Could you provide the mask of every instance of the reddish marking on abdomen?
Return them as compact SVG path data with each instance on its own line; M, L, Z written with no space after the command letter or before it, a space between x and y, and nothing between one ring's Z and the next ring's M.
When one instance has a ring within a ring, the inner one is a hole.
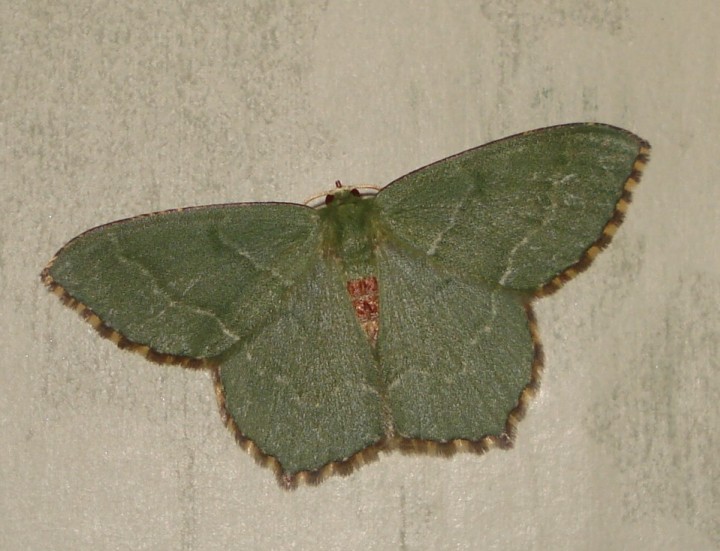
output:
M379 328L379 303L378 282L375 276L374 276L347 281L347 287L356 315L372 346L376 345Z

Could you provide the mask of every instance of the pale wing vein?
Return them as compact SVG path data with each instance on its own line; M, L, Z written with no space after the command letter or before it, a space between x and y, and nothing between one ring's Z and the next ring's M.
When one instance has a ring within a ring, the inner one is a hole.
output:
M189 305L184 303L180 300L170 291L160 283L150 270L137 260L128 258L122 254L117 239L113 237L112 242L116 251L117 257L121 263L133 266L143 274L150 282L153 288L153 292L164 297L168 305L152 317L159 318L165 314L166 310L170 307L175 307L184 309L196 314L210 318L217 324L221 331L235 342L240 341L240 336L232 332L214 312L195 305ZM198 282L200 278L196 278L185 290L181 295L182 298Z
M254 257L250 252L242 249L236 244L225 239L222 233L218 231L218 236L222 244L239 256L240 256L250 262L253 267L258 271L268 274L281 283L285 287L289 287L294 283L291 281L283 278L282 274L272 267L265 265Z
M552 222L550 214L555 213L558 209L557 195L553 193L550 196L551 203L547 215L543 217L542 222L536 227L532 229L517 242L512 248L509 253L506 268L499 280L500 285L505 285L515 269L515 262L518 251L529 243L531 239L540 233L544 228ZM557 188L578 175L570 173L552 184L552 188Z
M472 186L468 186L463 195L455 205L451 213L447 224L437 235L426 252L427 256L433 256L437 251L437 249L447 233L454 227L455 227L458 221L458 213L467 200L472 190Z

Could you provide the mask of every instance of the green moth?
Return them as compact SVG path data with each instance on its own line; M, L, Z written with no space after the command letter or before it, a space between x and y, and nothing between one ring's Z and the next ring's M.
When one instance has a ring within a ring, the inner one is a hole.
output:
M300 482L317 483L334 474L345 475L388 449L444 455L512 446L516 426L538 386L543 354L531 303L550 294L587 267L617 232L649 155L650 144L630 132L609 125L581 123L539 129L486 144L416 170L380 190L337 186L318 207L286 203L242 203L197 207L153 213L96 227L73 239L57 253L40 275L44 283L106 338L153 361L211 371L223 419L242 447L275 472L282 487L293 488Z

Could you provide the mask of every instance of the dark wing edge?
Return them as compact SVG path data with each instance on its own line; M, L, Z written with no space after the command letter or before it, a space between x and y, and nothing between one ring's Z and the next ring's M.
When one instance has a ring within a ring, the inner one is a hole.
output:
M645 165L649 159L650 144L645 140L626 129L616 126L604 123L596 122L576 122L574 123L566 123L542 127L531 130L520 132L481 144L424 165L398 177L385 185L380 187L379 191L383 190L399 181L403 180L410 176L423 171L438 164L463 156L476 150L484 148L521 137L549 130L559 129L578 126L595 126L617 131L631 137L636 140L642 153L642 149L645 148Z
M207 359L161 353L146 345L137 343L129 339L108 325L90 308L75 298L51 276L50 271L63 246L50 261L40 274L41 281L64 305L78 313L79 316L92 326L101 337L109 340L121 349L137 353L152 362L163 365L178 365L192 369L206 369L211 367L215 364Z

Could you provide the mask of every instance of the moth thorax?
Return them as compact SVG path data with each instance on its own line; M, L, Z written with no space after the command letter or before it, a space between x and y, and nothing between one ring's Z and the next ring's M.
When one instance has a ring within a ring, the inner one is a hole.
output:
M361 278L348 281L347 288L356 316L370 343L374 347L377 342L377 338L379 330L379 305L378 282L375 276L368 276L370 277Z

